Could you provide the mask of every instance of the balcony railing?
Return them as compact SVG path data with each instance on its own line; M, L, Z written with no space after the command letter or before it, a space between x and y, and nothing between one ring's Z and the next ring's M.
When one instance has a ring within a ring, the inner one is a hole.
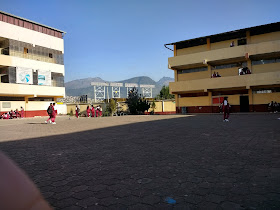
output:
M280 52L280 40L275 41L266 42L255 44L251 44L238 46L219 49L216 50L212 50L196 53L171 57L168 60L169 68L176 69L181 69L190 67L196 65L201 65L205 64L205 60L208 63L224 60L235 60L233 59L245 60L245 57L248 56L260 55L270 53Z
M250 74L237 76L233 76L213 78L200 79L196 80L185 81L173 82L169 83L170 91L171 94L178 93L194 91L202 91L207 92L207 90L220 89L227 88L246 87L244 88L248 89L252 86L270 85L274 84L272 85L280 84L280 71L276 72L272 72L255 74Z

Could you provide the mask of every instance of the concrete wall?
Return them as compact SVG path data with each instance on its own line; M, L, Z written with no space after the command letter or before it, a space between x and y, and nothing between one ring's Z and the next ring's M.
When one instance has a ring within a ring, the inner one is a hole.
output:
M207 50L207 45L202 45L198 46L192 47L181 49L176 50L177 54L177 56L189 54L195 53L202 52L206 50Z
M52 49L58 50L64 52L64 44L63 39L59 38L49 35L45 34L32 30L18 26L4 22L0 21L0 37L3 37L12 39L28 43L33 44Z
M269 64L253 65L252 66L252 73L256 73L257 74L259 73L274 72L280 71L280 63L269 63Z
M280 32L274 32L267 34L263 34L252 36L250 38L252 44L260 43L262 42L266 42L278 40L280 39Z
M39 85L16 84L8 83L0 83L0 95L8 95L13 96L17 95L26 96L44 97L42 96L59 97L65 97L65 88L63 87L41 86Z
M273 93L265 93L257 94L253 94L253 104L267 104L271 102L272 101L278 101L276 102L280 103L280 92L277 92Z

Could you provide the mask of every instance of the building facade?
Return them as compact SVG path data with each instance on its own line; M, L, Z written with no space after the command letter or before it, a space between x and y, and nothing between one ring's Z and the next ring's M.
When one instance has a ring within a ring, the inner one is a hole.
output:
M63 36L66 32L47 26L10 14L0 11L0 113L18 109L23 106L25 113L25 117L39 116L43 116L47 115L46 110L48 106L51 102L56 102L57 98L65 97L64 76L65 72L64 63L64 43Z
M280 104L280 22L237 30L219 34L166 44L165 47L173 46L174 56L168 59L168 67L174 71L175 82L170 82L170 93L175 95L177 113L183 113L187 112L192 113L204 113L219 112L219 106L223 101L224 97L228 97L232 112L257 112L268 111L268 104L272 101L276 101Z

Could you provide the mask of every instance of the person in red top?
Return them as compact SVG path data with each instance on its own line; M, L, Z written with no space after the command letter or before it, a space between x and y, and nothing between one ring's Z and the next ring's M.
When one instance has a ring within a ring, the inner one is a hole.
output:
M91 105L91 117L94 117L95 115L95 110L93 105Z
M91 111L89 106L87 106L87 111L86 109L87 115L88 119L90 116L90 111Z
M53 103L52 110L53 110L51 116L51 118L52 124L56 124L55 120L56 118L57 113L56 112L57 110L55 108L55 103Z
M229 106L228 99L229 98L225 97L223 102L223 106L224 120L222 121L227 122L229 122L228 117L229 119Z
M52 122L52 118L53 106L51 102L47 110L47 112L49 116L49 118L46 122L45 120L46 125L47 123L51 123Z
M21 107L21 116L19 117L24 118L24 110L22 106Z

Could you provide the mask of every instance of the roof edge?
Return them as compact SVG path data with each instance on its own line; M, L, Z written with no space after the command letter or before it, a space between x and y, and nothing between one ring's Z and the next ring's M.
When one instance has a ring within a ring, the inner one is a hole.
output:
M0 13L3 14L16 18L32 23L48 28L62 33L66 34L67 32L51 27L37 22L24 18L18 16L5 12L4 12L0 10Z

